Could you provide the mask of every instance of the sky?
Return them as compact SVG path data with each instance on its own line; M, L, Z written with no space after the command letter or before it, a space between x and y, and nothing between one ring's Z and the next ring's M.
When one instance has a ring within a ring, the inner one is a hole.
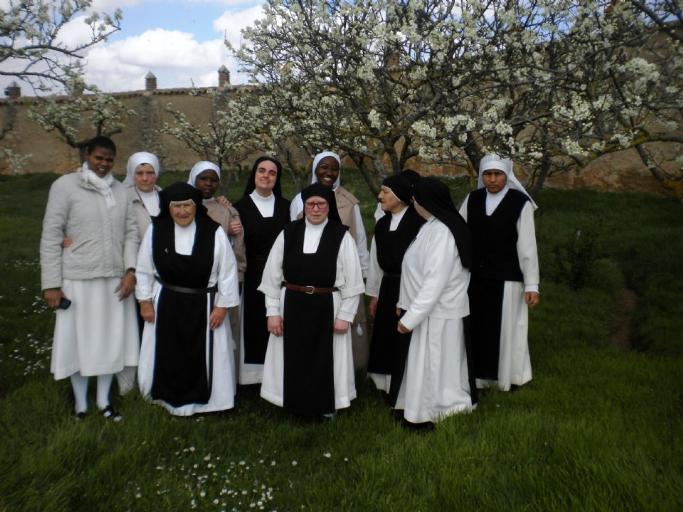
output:
M123 11L122 29L89 50L84 59L85 81L107 92L144 89L145 75L150 71L156 76L158 89L168 88L217 85L218 75L217 70L225 64L231 72L231 83L244 83L247 77L239 74L237 64L224 44L224 36L235 46L240 45L242 28L252 25L261 15L263 0L94 0L92 6L95 11L113 13L118 7ZM78 41L88 37L88 27L81 16L66 26L61 36L66 41ZM22 87L22 94L31 94L27 87Z

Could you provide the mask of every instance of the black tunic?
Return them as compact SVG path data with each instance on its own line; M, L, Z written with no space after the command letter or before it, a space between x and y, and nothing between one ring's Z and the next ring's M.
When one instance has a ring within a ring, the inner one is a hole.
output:
M268 256L274 242L280 232L290 222L289 207L289 200L275 196L275 203L272 217L263 217L250 196L245 196L233 205L239 211L244 230L244 238L246 249L247 268L244 276L243 301L243 319L242 328L244 343L244 362L248 364L263 364L269 337L266 319L265 296L256 289L259 286Z
M284 351L284 387L283 406L294 413L308 415L318 415L335 412L333 345L334 309L332 293L308 294L287 289L285 294L283 311L284 323L283 347ZM336 278L336 263L342 240L347 228L337 222L329 220L324 229L316 253L307 254L303 252L305 220L298 220L288 225L284 230L283 274L286 282L297 285L333 288Z
M404 255L409 246L415 238L424 221L413 208L409 207L394 232L389 230L392 214L387 214L377 222L375 230L375 240L378 263L383 272L378 298L369 358L368 373L387 374L392 375L392 383L400 384L402 380L411 334L401 334L397 332L398 317L396 313L396 306L399 297L401 266ZM398 391L398 387L394 393L390 392L390 401L394 404Z
M511 188L490 216L486 215L486 190L482 188L470 194L467 205L468 224L472 234L473 260L470 283L468 291L470 303L470 322L475 376L480 379L497 380L499 359L503 298L505 281L523 281L516 246L518 235L516 225L522 210L528 199L526 195Z
M156 342L153 380L151 392L152 398L164 401L175 407L193 403L207 403L211 394L211 357L213 353L211 333L207 344L207 293L190 293L178 291L177 287L198 290L206 290L210 278L213 262L215 231L221 227L209 218L197 216L195 238L191 255L182 255L175 252L174 222L155 221L152 242L154 263L162 286L157 303ZM207 369L207 352L210 356Z

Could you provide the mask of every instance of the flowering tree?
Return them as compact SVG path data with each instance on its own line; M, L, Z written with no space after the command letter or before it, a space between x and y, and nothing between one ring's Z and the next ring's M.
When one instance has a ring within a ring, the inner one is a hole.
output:
M124 127L124 121L126 117L136 115L134 110L126 108L122 102L112 95L100 92L95 87L91 87L91 93L85 95L76 90L72 95L64 97L56 97L52 96L38 101L28 112L28 117L49 132L55 132L71 147L79 150L82 159L84 149L89 139L95 135L111 136L121 132Z
M80 75L80 62L86 50L120 29L121 12L118 8L113 15L88 12L93 0L6 0L0 7L0 76L16 77L30 84L35 90L45 91L56 85L66 85ZM81 21L89 27L89 36L81 42L70 44L63 36L68 24Z
M419 1L399 0L268 0L262 20L244 31L244 45L234 51L253 80L264 86L260 107L265 116L281 116L277 139L298 138L317 150L327 147L348 153L372 187L377 177L400 170L415 156L434 161L459 161L473 170L486 150L512 155L529 170L537 190L549 174L571 168L579 169L603 153L641 146L667 137L651 128L665 117L669 141L680 131L680 95L674 77L680 76L680 31L670 24L681 13L675 10L676 0L655 0L646 3L611 0L538 0L515 2L504 0L423 0Z
M212 102L212 117L207 121L196 122L190 119L187 114L176 109L170 103L166 109L173 119L172 123L163 123L162 132L174 136L200 157L213 162L223 170L229 165L239 168L242 161L252 152L260 147L259 126L260 121L257 117L250 91L244 90L198 89L191 93L197 96L205 96L207 100Z

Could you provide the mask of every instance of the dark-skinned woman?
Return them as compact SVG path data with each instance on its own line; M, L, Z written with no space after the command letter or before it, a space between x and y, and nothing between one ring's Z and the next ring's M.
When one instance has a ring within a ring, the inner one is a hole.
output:
M70 377L75 399L75 418L82 419L88 411L88 377L97 375L97 405L106 419L119 421L122 417L111 407L109 393L113 375L138 363L139 337L132 294L135 286L135 262L139 241L134 214L127 197L125 187L112 177L116 149L110 138L98 136L92 139L87 146L85 162L79 170L59 178L51 186L43 224L40 248L41 278L44 299L48 306L57 311L51 363L51 370L57 380ZM71 241L68 247L64 247L64 239Z
M220 225L209 218L203 205L201 192L186 183L175 183L160 192L160 213L146 233L141 245L138 257L136 297L140 303L141 314L146 322L142 344L138 379L142 395L163 406L173 415L186 416L229 409L234 405L234 366L231 333L226 317L228 308L239 305L239 297L236 260L226 236Z
M243 284L241 335L239 354L238 382L243 385L256 384L262 382L263 366L269 335L266 323L266 310L263 294L257 290L260 283L267 258L275 239L289 221L289 212L290 202L282 197L280 184L282 172L282 164L272 157L262 156L255 161L242 198L233 205L239 213L243 225L247 264Z

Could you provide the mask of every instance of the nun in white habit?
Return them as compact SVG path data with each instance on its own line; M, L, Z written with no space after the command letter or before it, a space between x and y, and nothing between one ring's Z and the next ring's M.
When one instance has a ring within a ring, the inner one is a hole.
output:
M270 336L265 357L261 397L296 414L309 416L332 415L336 410L348 407L356 395L350 329L364 287L356 247L346 228L340 223L332 190L319 184L313 184L302 191L306 216L287 225L274 242L264 269L262 281L258 289L265 294L266 311Z
M366 234L360 210L359 201L354 195L340 184L340 176L341 160L338 154L330 151L323 151L314 157L311 170L311 184L318 183L333 190L337 209L342 224L349 228L349 232L356 244L363 277L367 277L370 260ZM367 366L369 354L369 339L367 329L367 318L364 301L361 301L352 328L354 366L356 370L364 370ZM292 201L290 207L290 217L292 221L302 217L303 211L303 205L301 194L297 194Z
M480 162L477 190L469 194L460 209L460 213L467 221L472 235L473 253L472 280L469 291L471 312L472 339L477 387L483 388L494 385L505 392L513 386L520 386L532 380L532 374L528 343L528 309L539 303L539 268L533 214L537 206L514 175L511 160L495 154L488 154Z
M476 389L469 366L468 347L464 319L469 313L467 290L470 276L469 271L471 252L468 229L453 204L447 186L434 178L423 178L415 185L414 208L426 221L405 253L402 263L398 307L402 314L398 326L399 333L412 332L405 369L394 409L404 410L404 419L411 424L430 424L455 413L470 411L476 404Z
M136 296L141 306L141 313L146 322L142 341L138 379L141 392L144 397L164 407L173 415L183 416L229 409L235 404L234 365L231 332L226 316L228 308L239 305L237 270L235 258L225 234L218 224L209 218L203 206L201 192L186 183L176 183L161 192L161 210L143 239L138 256Z

